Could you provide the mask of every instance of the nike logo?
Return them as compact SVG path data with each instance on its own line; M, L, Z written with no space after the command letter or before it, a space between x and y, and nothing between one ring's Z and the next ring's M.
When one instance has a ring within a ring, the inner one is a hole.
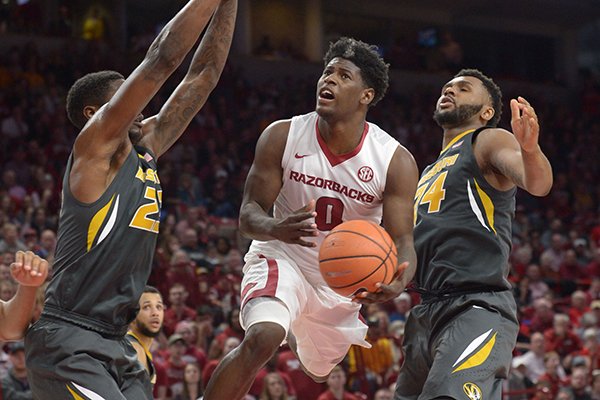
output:
M301 155L297 153L295 155L296 160L297 159L301 159L309 155L310 154L302 155Z

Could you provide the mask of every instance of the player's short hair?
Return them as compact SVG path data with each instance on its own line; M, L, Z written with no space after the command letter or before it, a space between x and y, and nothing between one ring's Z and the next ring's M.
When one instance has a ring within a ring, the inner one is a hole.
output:
M378 53L378 47L352 38L343 37L335 42L330 43L330 47L324 57L324 63L326 67L331 60L337 57L351 61L360 69L362 78L368 87L374 89L375 95L370 106L376 105L384 96L389 86L389 66Z
M123 75L115 71L110 71L106 70L87 74L76 81L69 90L66 101L66 107L69 120L79 129L83 128L87 120L81 111L87 106L93 106L100 107L105 104L108 100L107 96L113 82L124 79Z
M500 120L502 112L503 105L502 104L502 93L500 88L492 79L485 75L479 70L474 69L463 69L457 73L454 78L460 77L467 76L475 77L481 81L488 92L492 101L492 106L495 112L493 117L488 123L489 126L496 127Z
M143 293L150 293L161 294L159 290L155 287L154 286L146 285L144 288Z

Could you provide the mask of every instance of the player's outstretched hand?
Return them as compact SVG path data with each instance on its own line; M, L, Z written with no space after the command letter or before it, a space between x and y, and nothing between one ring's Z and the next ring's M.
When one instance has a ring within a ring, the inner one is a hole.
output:
M25 252L21 251L18 251L15 256L15 261L10 266L11 273L13 277L20 285L34 287L40 287L45 281L48 274L48 262L44 259L36 255L30 251Z
M387 284L379 283L375 285L379 288L377 292L361 292L352 297L352 301L363 304L382 303L395 298L406 288L400 279L409 264L408 262L404 262L399 265L397 270L391 283Z
M318 235L316 224L312 221L317 215L314 210L315 206L315 201L311 200L308 204L283 219L277 221L272 230L272 236L279 240L287 243L296 244L307 247L316 247L316 243L305 240L302 238L310 237L314 237Z
M538 118L533 107L529 103L527 100L522 97L510 100L511 114L511 125L514 135L523 151L528 152L534 151L538 149L539 127Z

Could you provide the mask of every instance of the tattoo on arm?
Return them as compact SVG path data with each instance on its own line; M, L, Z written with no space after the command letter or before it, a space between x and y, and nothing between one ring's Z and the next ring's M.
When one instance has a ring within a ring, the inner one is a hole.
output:
M160 113L155 132L156 137L160 149L166 149L172 145L184 131L191 120L204 104L218 82L226 61L231 43L234 28L237 9L237 0L223 0L217 9L206 33L193 56L191 63L183 83L177 88L175 93Z

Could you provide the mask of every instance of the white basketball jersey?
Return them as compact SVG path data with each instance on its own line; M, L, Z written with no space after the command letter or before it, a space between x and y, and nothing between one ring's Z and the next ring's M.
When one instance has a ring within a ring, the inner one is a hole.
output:
M357 219L368 220L380 224L382 216L383 196L389 164L399 144L396 140L376 125L367 122L360 142L354 150L344 155L333 155L321 137L317 126L318 116L316 112L307 114L292 118L288 136L282 160L282 188L275 202L273 211L276 218L283 218L304 206L311 200L315 199L317 216L315 220L319 233L318 237L308 237L304 240L317 242L317 247L309 248L276 240L268 241L260 241L254 240L246 257L262 255L268 258L285 258L294 262L312 285L318 286L324 283L318 268L318 250L323 240L330 230L342 222Z

